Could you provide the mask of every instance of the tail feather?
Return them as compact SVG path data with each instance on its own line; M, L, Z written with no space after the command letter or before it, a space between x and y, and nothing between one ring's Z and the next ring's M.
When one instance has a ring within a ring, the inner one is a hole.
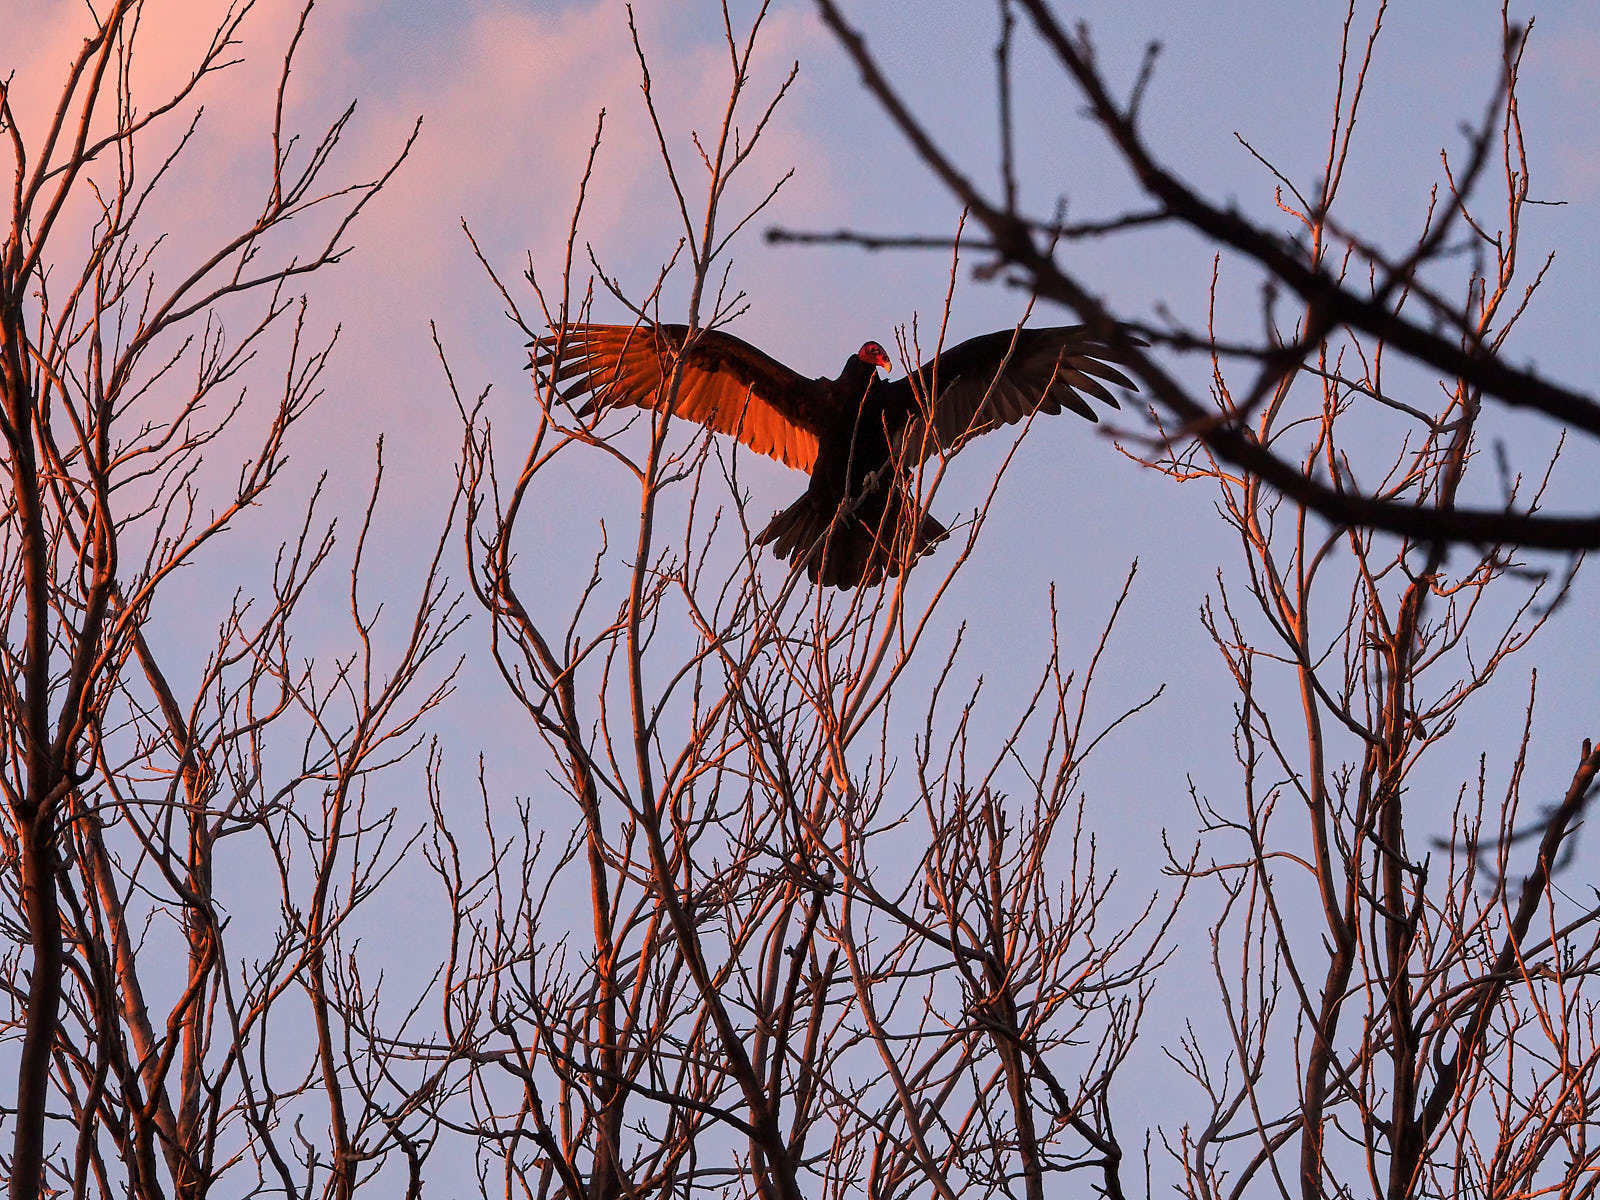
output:
M893 577L948 535L943 524L921 511L903 487L893 486L864 495L853 507L809 491L788 508L776 515L756 539L758 545L770 545L776 557L804 565L813 583L845 589L877 584L886 574Z

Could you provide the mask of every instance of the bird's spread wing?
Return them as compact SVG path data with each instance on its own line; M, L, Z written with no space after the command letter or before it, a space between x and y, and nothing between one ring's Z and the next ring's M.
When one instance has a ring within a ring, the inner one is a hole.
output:
M817 456L821 397L818 382L805 378L737 337L717 330L701 330L684 350L687 328L681 325L637 326L571 324L535 342L531 366L545 379L554 379L568 399L590 394L590 400L578 411L586 416L605 407L622 406L663 409L676 358L682 353L681 380L672 413L734 437L753 449L809 473Z
M904 390L899 400L910 411L900 441L903 465L922 461L936 453L955 451L970 438L1039 413L1056 414L1066 408L1094 422L1099 419L1084 397L1099 399L1114 408L1121 407L1105 383L1136 390L1134 383L1110 362L1126 361L1126 354L1080 326L998 331L957 344L891 387Z

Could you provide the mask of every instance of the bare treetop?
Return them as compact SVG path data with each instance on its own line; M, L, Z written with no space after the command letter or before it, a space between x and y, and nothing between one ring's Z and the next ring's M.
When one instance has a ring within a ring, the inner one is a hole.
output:
M966 243L989 251L1018 287L1067 307L1109 339L1117 326L1135 331L1153 345L1245 365L1254 376L1240 392L1239 413L1246 416L1277 402L1330 339L1348 339L1366 369L1337 377L1349 392L1401 411L1417 412L1372 377L1380 358L1402 356L1466 389L1473 419L1484 402L1537 413L1581 436L1577 454L1600 454L1600 402L1591 394L1510 362L1505 340L1550 265L1548 257L1525 283L1519 280L1516 254L1522 210L1534 201L1515 92L1527 31L1503 18L1504 57L1485 77L1485 107L1458 153L1443 155L1443 193L1407 254L1392 257L1338 219L1338 196L1381 14L1364 46L1353 40L1353 7L1338 61L1347 91L1322 178L1303 188L1266 163L1299 230L1291 239L1195 189L1167 165L1141 129L1141 102L1157 73L1158 47L1151 45L1125 97L1118 99L1086 25L1070 31L1044 0L1004 0L998 51L999 183L988 189L941 147L938 134L913 113L835 0L818 0L818 10L859 69L865 86L985 236ZM1135 374L1179 439L1200 438L1217 457L1264 480L1287 498L1307 505L1334 524L1456 542L1575 550L1600 546L1600 511L1548 516L1507 500L1498 508L1420 506L1407 497L1382 497L1339 471L1303 470L1253 437L1246 424L1192 390L1152 352L1131 356ZM1182 227L1249 262L1264 281L1263 337L1255 342L1218 340L1213 331L1145 320L1106 307L1101 287L1075 272L1056 248L1076 240L1137 233L1163 226ZM1075 224L1022 209L1017 193L1018 149L1012 138L1012 47L1019 35L1013 9L1019 9L1149 202L1125 214ZM1460 258L1460 239L1499 265L1500 290L1486 295L1471 285L1455 297L1430 286L1430 268ZM772 240L847 242L874 249L950 246L950 239L848 231L825 235L772 231ZM1498 229L1484 214L1497 200L1483 194L1492 179L1504 181L1503 223ZM1301 308L1285 320L1278 296L1293 295Z

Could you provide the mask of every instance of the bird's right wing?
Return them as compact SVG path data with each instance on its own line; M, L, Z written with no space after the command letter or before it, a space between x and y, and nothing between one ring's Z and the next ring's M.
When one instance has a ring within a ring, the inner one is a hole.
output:
M566 324L533 343L532 367L542 378L562 385L562 395L569 399L588 394L591 398L579 411L584 417L605 407L626 406L663 410L675 362L682 356L681 380L672 413L739 439L752 449L809 473L817 457L817 428L826 415L818 411L826 399L818 382L805 378L739 338L717 330L700 330L685 348L686 326L649 324L631 325Z

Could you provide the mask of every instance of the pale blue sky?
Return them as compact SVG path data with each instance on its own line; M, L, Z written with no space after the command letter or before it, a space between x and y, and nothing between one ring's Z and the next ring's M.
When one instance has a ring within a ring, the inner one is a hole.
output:
M675 214L646 128L621 3L323 2L316 7L295 94L296 116L309 120L361 97L348 159L368 174L420 113L425 125L413 159L355 236L356 254L313 286L314 319L344 329L321 409L294 459L302 478L334 468L333 501L348 512L365 490L374 437L384 434L391 477L373 589L414 578L420 529L432 536L448 502L460 429L428 340L433 319L466 392L494 383L490 407L508 449L532 407L523 348L458 229L464 217L508 281L529 254L553 278L583 153L599 107L610 110L585 235L604 266L641 291L676 243ZM1182 487L1135 467L1083 424L1064 418L1035 426L1000 492L979 550L944 605L945 631L971 616L964 677L986 676L997 728L1013 715L1004 703L1030 676L1049 583L1057 583L1069 661L1085 661L1133 557L1142 570L1101 682L1104 717L1167 683L1166 697L1123 734L1088 774L1090 823L1133 896L1150 887L1163 829L1181 846L1193 837L1186 778L1223 804L1237 778L1229 739L1232 687L1196 616L1219 567L1237 581L1240 557L1203 484ZM753 90L764 96L798 57L802 72L750 174L754 192L793 165L797 177L735 249L733 283L749 294L750 312L732 329L807 374L830 374L867 337L888 342L915 315L936 322L950 265L945 255L766 245L765 225L936 233L952 231L958 210L882 115L807 3L776 4ZM1235 132L1308 187L1325 152L1342 4L1106 2L1057 7L1090 25L1109 78L1126 87L1149 39L1165 46L1145 107L1149 141L1187 179L1274 223L1273 182L1234 139ZM1593 395L1600 266L1600 4L1517 5L1538 15L1520 94L1535 196L1565 204L1530 211L1523 238L1528 263L1555 249L1556 263L1509 353ZM1460 123L1477 119L1493 87L1499 6L1479 0L1392 4L1379 45L1345 194L1344 218L1390 249L1413 239L1444 149L1461 150ZM1530 756L1530 794L1554 800L1600 712L1599 577L1591 577L1511 674L1455 736L1438 781L1441 834L1454 784L1475 777L1480 747L1503 780L1531 666L1540 667L1541 704ZM973 0L848 5L892 79L956 158L985 185L994 179L993 8ZM1025 43L1016 60L1024 196L1044 211L1064 193L1074 219L1110 214L1137 202L1131 184L1046 56ZM1212 251L1185 235L1159 232L1069 248L1068 260L1119 311L1147 319L1158 302L1198 325L1205 315ZM468 778L482 749L492 780L524 794L545 768L536 741L496 689L480 617L461 636L465 684L439 720L451 769ZM683 153L685 125L713 129L725 87L719 22L709 2L639 3L658 93ZM523 553L529 570L556 564L551 594L578 587L559 573L587 560L598 513L625 516L632 498L604 473L574 466L542 501L543 529ZM181 218L201 226L263 158L260 116L242 82L216 105L214 135L230 166L195 176ZM194 614L226 597L280 534L270 514L195 570ZM1006 287L962 279L950 331L955 339L1014 323L1024 299ZM947 524L978 502L1007 444L996 436L958 458L935 506ZM1535 469L1554 438L1547 426L1490 409L1479 436L1504 439L1516 464ZM1595 509L1594 447L1577 447L1557 475L1547 511ZM804 481L773 462L749 460L742 473L758 515L788 503ZM1258 324L1254 276L1224 259L1222 323L1248 332ZM24 0L20 20L61 29L60 8ZM409 919L386 932L414 947ZM1361 2L1355 26L1364 33L1375 5ZM283 19L261 14L274 47ZM1041 309L1036 324L1072 318ZM1192 913L1199 934L1209 900ZM1200 960L1183 977L1207 978Z
M1070 659L1085 660L1132 558L1143 567L1100 685L1103 717L1167 684L1166 697L1122 735L1087 774L1089 822L1134 900L1151 886L1163 829L1180 846L1193 837L1186 779L1224 806L1238 786L1230 736L1233 689L1196 616L1219 568L1238 581L1240 551L1212 511L1212 492L1139 471L1080 423L1064 420L1034 428L995 504L993 521L943 611L946 629L971 616L964 677L985 676L995 729L1014 716L1007 702L1031 675L1050 581L1057 583ZM502 421L527 402L517 339L469 264L451 219L464 214L502 265L530 249L543 270L555 267L579 148L604 104L614 141L601 150L591 244L603 263L636 289L647 283L676 238L671 202L646 137L619 5L530 6L531 25L495 5L471 6L472 20L582 46L530 67L502 96L468 87L426 132L420 158L474 131L448 123L468 111L489 126L503 157L493 180L419 170L430 190L412 234L428 247L429 285L392 290L382 332L410 357L426 359L420 322L434 316L466 379L494 379ZM1067 15L1088 21L1110 78L1126 86L1149 39L1165 47L1144 109L1150 141L1186 178L1269 222L1288 223L1274 208L1273 182L1234 139L1235 131L1307 188L1325 155L1342 5L1183 2L1075 4ZM1510 354L1592 391L1600 218L1600 6L1542 4L1520 94L1536 196L1566 205L1529 211L1523 244L1527 262L1554 248L1558 259ZM762 185L793 164L798 176L770 210L770 222L805 228L947 233L958 210L891 127L804 3L777 5L755 92L764 93L796 57L802 73L752 174ZM1486 2L1392 5L1375 60L1345 192L1344 218L1390 249L1414 238L1444 148L1460 155L1462 122L1477 120L1493 88L1499 6ZM753 232L734 252L734 280L752 306L734 330L804 372L829 375L865 337L887 340L914 315L936 320L949 267L945 255L766 246ZM1599 592L1590 578L1533 649L1522 655L1416 784L1415 830L1445 832L1456 787L1476 776L1478 751L1488 749L1491 791L1504 785L1532 666L1541 668L1540 706L1528 775L1530 798L1555 799L1600 711L1600 639L1592 633ZM852 4L850 14L916 111L979 181L994 180L993 11L983 3ZM1045 56L1024 42L1016 57L1023 194L1043 209L1063 193L1077 218L1110 214L1138 201L1130 182ZM345 45L357 69L347 88L429 115L435 76L452 90L479 53L482 78L505 79L505 66L469 19L398 16L402 4L357 22ZM1130 315L1149 317L1156 302L1199 324L1206 302L1212 251L1192 237L1162 232L1071 248L1067 257L1103 296ZM659 96L668 113L708 130L720 114L720 65L709 5L639 6ZM1211 990L1202 934L1214 898L1198 897L1185 930L1187 961L1166 986L1197 984L1191 1004L1156 1007L1146 1051L1175 1029L1161 1017L1203 1014ZM603 496L604 478L573 475L569 493L548 496L551 551L604 507L623 515L630 499ZM1007 445L999 437L972 446L954 466L935 507L947 520L977 502ZM958 337L1013 323L1023 300L1008 288L962 280L951 330ZM450 419L426 364L396 392L413 438ZM1492 410L1481 436L1505 439L1517 465L1536 468L1554 432ZM1256 277L1224 259L1222 323L1248 332L1258 327ZM748 461L743 476L758 514L788 503L801 478L766 462ZM1593 455L1577 451L1557 477L1548 508L1594 508ZM472 697L454 709L463 729L489 730ZM418 76L395 102L382 98L400 63ZM1355 24L1362 39L1375 6L1362 3ZM384 222L401 221L404 203L394 199ZM505 759L507 742L493 738L490 757Z

